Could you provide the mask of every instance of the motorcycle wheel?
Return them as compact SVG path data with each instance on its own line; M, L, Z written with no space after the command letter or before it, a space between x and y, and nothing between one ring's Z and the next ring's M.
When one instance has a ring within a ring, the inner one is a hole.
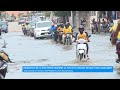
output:
M0 79L4 79L4 77L1 73L0 75Z
M66 44L69 45L69 39L66 39Z
M92 35L94 32L92 28L92 30Z
M81 61L83 58L83 54L79 54L79 60Z
M76 58L79 59L78 53L76 49Z

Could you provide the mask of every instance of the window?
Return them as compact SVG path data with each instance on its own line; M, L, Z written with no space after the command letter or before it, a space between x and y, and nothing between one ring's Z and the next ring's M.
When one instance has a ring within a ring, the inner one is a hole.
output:
M93 11L93 16L96 16L96 11Z
M96 16L96 11L90 11L90 16Z
M37 28L50 27L52 22L40 22L42 23L37 23Z

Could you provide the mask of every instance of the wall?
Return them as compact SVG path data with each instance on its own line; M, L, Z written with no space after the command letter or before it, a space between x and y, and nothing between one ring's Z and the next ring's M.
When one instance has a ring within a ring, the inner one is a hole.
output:
M18 14L20 13L24 13L26 15L28 11L4 11L7 13L11 16L13 13L14 15L18 20Z
M85 29L89 29L90 26L89 25L90 20L89 13L88 11L79 11L79 19L83 18L87 19L86 20L86 25ZM79 20L79 21L80 21L81 20Z

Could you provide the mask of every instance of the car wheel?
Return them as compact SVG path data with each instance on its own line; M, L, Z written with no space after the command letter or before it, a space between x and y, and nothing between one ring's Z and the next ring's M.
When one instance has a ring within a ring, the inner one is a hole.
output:
M34 35L34 39L37 39L36 35L35 37Z
M5 33L8 33L8 31L5 31Z
M33 37L35 35L31 33L31 37Z
M39 39L44 39L41 37L39 37Z

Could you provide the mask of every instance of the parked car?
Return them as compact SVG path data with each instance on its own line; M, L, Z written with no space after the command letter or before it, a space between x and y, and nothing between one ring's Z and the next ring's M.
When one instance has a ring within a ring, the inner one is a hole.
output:
M25 21L25 19L21 18L18 20L18 25L21 24L23 24Z
M49 38L51 35L49 32L50 27L52 23L52 21L40 21L41 22L37 22L35 25L34 33L34 37L35 39L40 38Z
M0 21L1 31L2 32L8 33L8 22L6 21Z

